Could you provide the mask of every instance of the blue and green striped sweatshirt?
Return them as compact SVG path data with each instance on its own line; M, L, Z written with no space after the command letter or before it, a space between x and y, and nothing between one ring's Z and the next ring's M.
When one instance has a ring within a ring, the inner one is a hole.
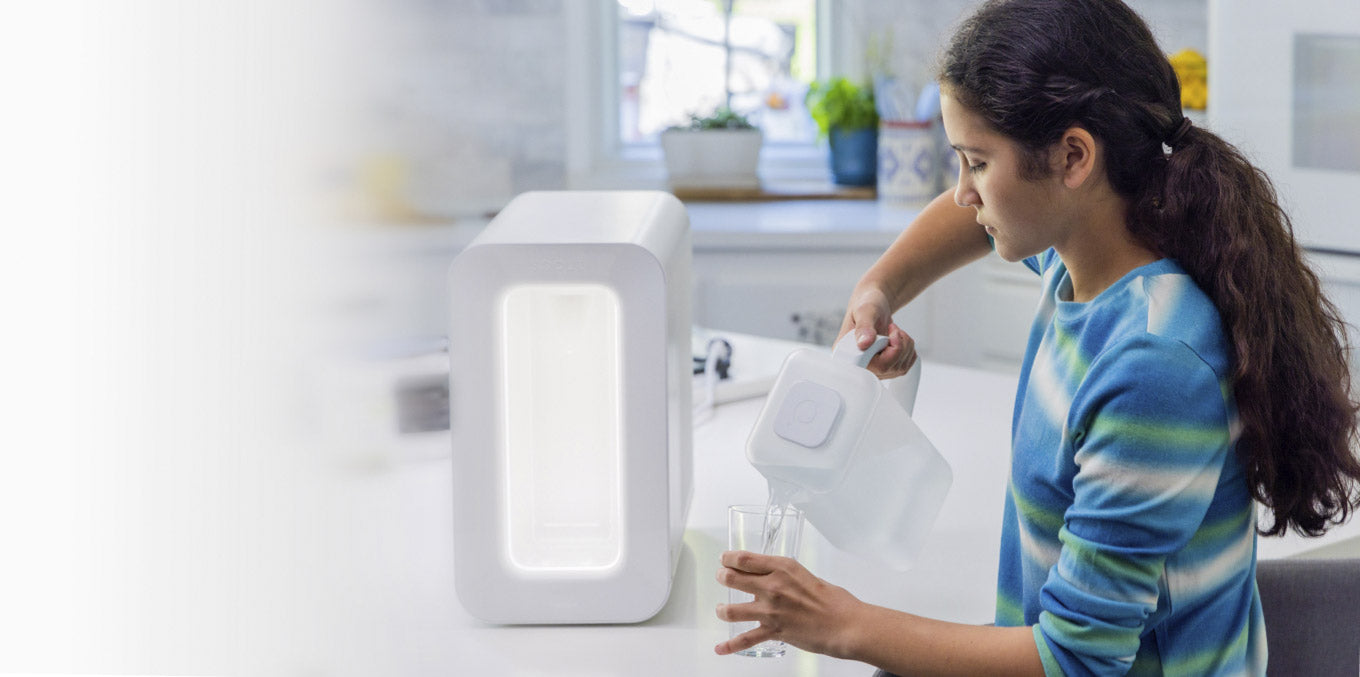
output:
M1043 276L1043 291L1022 368L1013 419L1011 472L1005 507L998 585L996 623L1009 626L1031 626L1048 675L1261 675L1265 668L1265 629L1255 582L1255 509L1234 446L1239 428L1230 382L1232 359L1216 308L1176 262L1165 259L1134 269L1088 303L1074 303L1068 270L1053 249L1025 263Z

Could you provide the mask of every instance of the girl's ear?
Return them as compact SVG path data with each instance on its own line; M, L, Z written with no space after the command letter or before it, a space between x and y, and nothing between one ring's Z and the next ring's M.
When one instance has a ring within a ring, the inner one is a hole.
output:
M1055 169L1060 172L1065 186L1074 189L1083 186L1096 170L1097 143L1091 133L1081 127L1073 126L1066 130L1056 146L1053 160Z

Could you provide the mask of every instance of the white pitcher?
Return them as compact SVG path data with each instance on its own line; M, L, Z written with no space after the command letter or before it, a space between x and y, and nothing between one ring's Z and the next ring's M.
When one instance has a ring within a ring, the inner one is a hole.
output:
M882 381L865 368L870 359L887 345L887 337L880 336L868 350L859 351L853 331L840 340L831 355L812 349L796 350L785 362L747 442L747 458L770 483L772 496L781 496L802 510L805 516L833 545L869 560L900 570L909 568L931 528L953 480L950 466L910 418L920 377L920 361L903 377Z

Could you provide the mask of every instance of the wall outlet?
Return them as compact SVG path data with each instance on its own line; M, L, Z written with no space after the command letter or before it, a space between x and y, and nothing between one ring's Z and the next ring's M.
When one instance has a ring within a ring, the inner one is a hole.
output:
M832 345L837 337L845 315L844 308L830 310L818 310L798 311L791 314L790 321L795 330L797 340L827 346Z

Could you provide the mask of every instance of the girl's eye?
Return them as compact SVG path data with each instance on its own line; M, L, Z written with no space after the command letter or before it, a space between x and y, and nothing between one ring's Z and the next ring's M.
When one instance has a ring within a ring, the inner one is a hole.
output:
M980 173L985 167L987 163L983 162L982 163L972 164L968 166L969 171L973 173Z

